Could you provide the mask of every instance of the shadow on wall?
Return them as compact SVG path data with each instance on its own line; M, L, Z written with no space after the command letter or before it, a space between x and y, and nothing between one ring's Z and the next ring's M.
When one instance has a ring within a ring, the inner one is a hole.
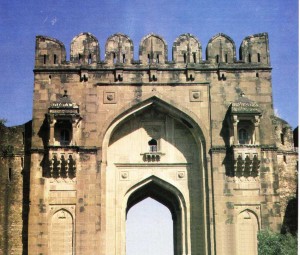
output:
M286 209L282 226L281 231L282 234L285 234L290 233L295 236L298 232L298 193L297 196L294 198L290 199L286 208Z

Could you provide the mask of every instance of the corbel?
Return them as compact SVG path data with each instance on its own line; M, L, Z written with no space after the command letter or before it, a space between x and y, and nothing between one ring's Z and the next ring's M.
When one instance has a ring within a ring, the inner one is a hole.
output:
M121 69L116 69L115 72L115 81L123 81L123 70Z
M157 70L155 69L150 69L149 72L149 79L150 83L152 81L157 81Z
M191 69L187 69L186 73L187 77L187 81L194 81L195 79L195 70Z
M88 70L80 70L80 81L84 81L84 82L88 81Z

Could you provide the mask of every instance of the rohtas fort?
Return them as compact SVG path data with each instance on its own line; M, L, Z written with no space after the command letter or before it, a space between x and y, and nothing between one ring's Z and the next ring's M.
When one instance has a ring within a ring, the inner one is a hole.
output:
M106 40L105 49L100 49L98 39L90 33L80 33L71 41L69 58L63 43L56 39L45 36L36 36L32 120L23 125L11 127L0 124L0 255L126 255L126 219L128 210L147 198L152 198L167 208L172 215L173 227L173 255L257 255L257 235L260 230L269 229L275 232L294 231L297 227L294 213L296 201L298 154L294 138L296 134L288 123L275 115L272 96L271 65L267 32L248 36L242 41L238 50L234 41L228 36L221 33L212 37L204 50L199 39L190 33L180 35L173 43L171 54L163 37L155 34L146 35L136 47L127 35L119 33L112 35Z

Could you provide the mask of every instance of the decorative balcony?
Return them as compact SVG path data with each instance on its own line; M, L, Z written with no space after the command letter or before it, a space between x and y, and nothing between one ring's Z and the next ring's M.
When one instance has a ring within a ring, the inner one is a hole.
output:
M75 149L72 149L50 148L49 153L45 156L44 167L44 177L56 179L74 179L76 176L76 153Z
M64 95L62 95L58 101L52 102L48 110L48 115L47 113L48 121L50 127L49 142L49 146L61 146L63 147L76 145L76 132L78 124L81 119L79 112L79 106L74 103L70 100L65 89Z
M260 154L261 156L261 150L260 146L248 144L249 145L236 145L232 146L233 150L234 176L239 178L243 177L247 179L251 178L255 178L259 176L260 164L261 160Z

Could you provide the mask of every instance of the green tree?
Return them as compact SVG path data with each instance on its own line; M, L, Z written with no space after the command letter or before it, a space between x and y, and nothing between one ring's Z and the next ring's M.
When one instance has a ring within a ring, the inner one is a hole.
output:
M271 231L267 230L263 230L259 232L258 237L258 254L261 255L297 255L297 251L298 245L297 240L297 236L294 236L289 233L285 234L275 233Z

